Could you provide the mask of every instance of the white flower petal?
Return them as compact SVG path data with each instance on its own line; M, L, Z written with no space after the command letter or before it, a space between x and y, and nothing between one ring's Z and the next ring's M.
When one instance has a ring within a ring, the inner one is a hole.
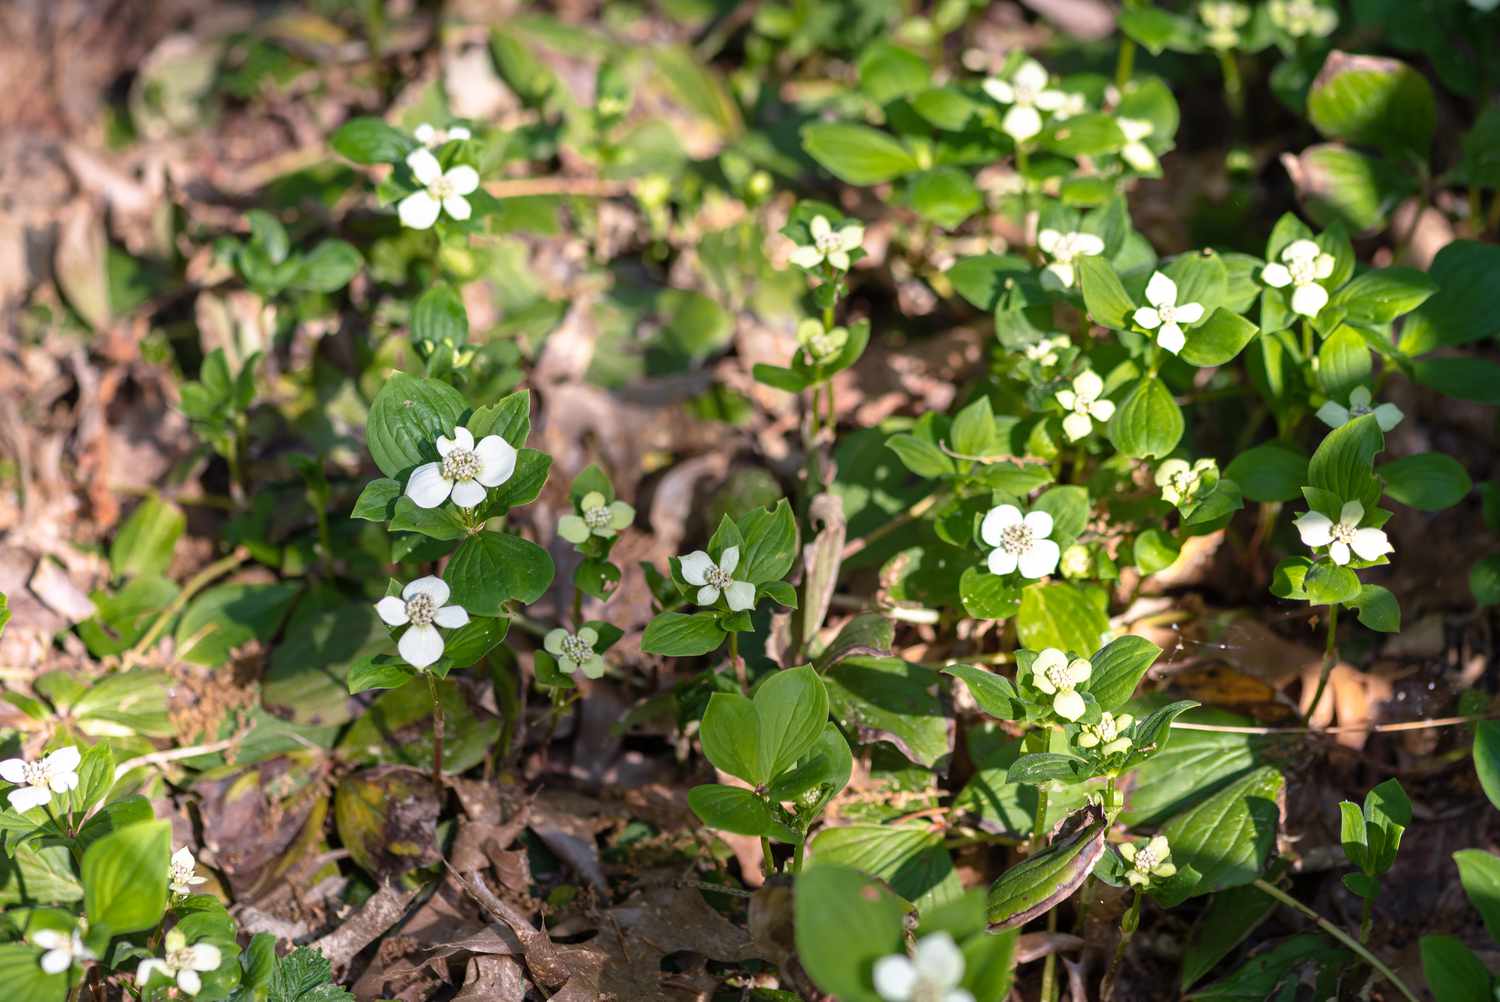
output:
M1059 717L1071 721L1075 721L1082 717L1086 711L1086 705L1081 695L1072 689L1059 691L1053 698L1053 708Z
M453 443L460 449L467 451L473 451L475 448L475 440L471 431L465 426L459 426L454 429L452 439Z
M918 982L919 975L916 967L909 958L903 955L892 955L880 958L875 964L873 970L873 982L877 993L887 1002L910 1002Z
M1155 307L1172 306L1176 303L1178 290L1175 282L1158 270L1153 273L1145 290L1146 300Z
M450 195L443 199L442 208L451 218L461 221L469 219L472 213L471 205L467 199L460 195Z
M916 945L913 954L913 962L920 974L929 984L944 988L950 988L958 985L962 978L965 965L963 955L951 935L944 931L923 937Z
M1015 91L1009 82L1002 80L990 78L983 83L982 88L987 95L997 102L1003 104L1012 104L1015 98Z
M1339 519L1342 524L1352 526L1357 526L1363 518L1364 510L1362 503L1357 500L1351 500L1342 505Z
M72 745L55 750L44 757L44 767L49 771L54 770L75 771L81 763L81 754L78 748Z
M436 137L436 129L431 123L423 122L418 125L414 130L413 134L416 139L425 146L430 146Z
M406 163L419 183L425 186L430 185L441 177L443 173L438 160L430 150L423 148L414 151L407 156Z
M463 126L453 126L448 129L448 134L447 138L450 140L469 140L472 136L471 130Z
M1072 385L1079 398L1086 402L1090 402L1098 398L1103 390L1103 380L1094 370L1087 370L1075 377Z
M1327 303L1329 298L1328 292L1322 285L1315 283L1298 286L1293 292L1291 299L1291 309L1297 314L1308 317L1316 317Z
M1293 520L1303 544L1312 547L1328 545L1332 539L1331 531L1333 523L1326 515L1316 511L1309 511Z
M442 656L444 645L441 635L434 626L410 626L398 641L398 652L406 662L416 668L424 668L438 661Z
M1072 287L1076 279L1076 275L1074 267L1071 263L1063 261L1054 261L1046 266L1043 275L1044 284L1047 284L1049 278L1055 282L1058 288L1066 289Z
M1328 400L1316 412L1317 418L1330 427L1335 428L1341 427L1349 421L1350 413L1348 409L1334 401Z
M738 546L729 546L721 554L718 565L720 570L727 574L731 574L737 569L740 558L740 551Z
M1079 232L1074 234L1074 247L1076 255L1089 256L1097 256L1102 254L1105 249L1104 239L1096 234Z
M1141 307L1134 311L1133 318L1136 324L1145 329L1150 330L1157 328L1161 324L1160 316L1156 309L1149 307Z
M452 590L441 577L429 575L413 580L403 588L402 596L407 602L419 595L424 595L430 598L435 607L441 607L447 605Z
M1037 238L1037 247L1047 254L1053 254L1063 235L1057 230L1049 228L1039 231Z
M821 215L816 215L809 225L809 230L814 240L820 240L829 236L832 232L832 228L828 219Z
M1055 398L1060 405L1066 410L1071 411L1075 409L1075 405L1077 401L1077 396L1075 392L1069 389L1064 389L1059 391L1055 394Z
M842 271L848 271L852 262L847 252L840 250L835 250L828 253L827 260L830 265L837 270Z
M797 246L788 259L794 264L805 269L814 269L825 259L823 253L814 246Z
M414 470L407 482L405 493L418 506L425 509L436 508L448 499L453 489L453 483L442 475L441 463L433 462L418 467Z
M1157 343L1165 350L1175 355L1180 352L1185 343L1185 336L1181 327L1175 322L1163 324L1156 336Z
M710 585L705 585L698 590L696 602L701 606L710 606L717 602L720 592L717 587Z
M458 629L468 624L470 620L469 614L463 607L456 605L448 605L440 608L436 611L434 618L435 624L446 629Z
M52 792L60 794L76 789L79 785L80 780L78 774L72 771L53 771L49 776L49 786Z
M399 219L407 227L420 230L432 227L441 211L441 204L426 191L422 190L411 194L401 200L397 205Z
M1066 415L1062 422L1064 433L1070 442L1077 441L1086 437L1091 433L1093 424L1091 418L1085 413L1075 413Z
M1262 280L1268 285L1275 288L1282 288L1292 283L1292 277L1290 272L1284 264L1274 262L1266 265L1261 274Z
M0 778L10 783L19 785L25 782L26 774L26 762L18 757L0 761Z
M1040 114L1036 109L1028 105L1014 104L1007 112L1002 121L1002 129L1017 142L1023 142L1039 134L1043 128Z
M1019 66L1011 77L1015 85L1026 90L1039 91L1046 87L1049 77L1045 68L1038 61L1029 59Z
M861 246L864 235L864 226L857 224L849 224L837 230L837 237L840 248L845 251L851 251Z
M1053 517L1048 512L1041 510L1033 510L1024 517L1023 524L1032 532L1034 539L1044 539L1051 535L1054 525Z
M465 480L454 484L451 494L452 499L459 507L469 509L475 508L484 502L487 495L486 487L474 480Z
M169 977L171 976L170 969L161 958L149 958L144 960L139 964L136 973L135 980L137 987L147 984L154 972L159 972Z
M1384 531L1374 528L1363 528L1356 531L1350 544L1355 553L1363 560L1374 560L1394 551Z
M1194 324L1202 320L1206 310L1200 303L1187 303L1175 307L1175 318L1179 323Z
M190 969L184 969L177 972L176 981L179 989L188 995L195 995L201 990L202 984L201 978L197 971Z
M1367 386L1358 386L1349 393L1349 403L1351 408L1363 409L1368 408L1373 398L1372 392Z
M1340 566L1346 565L1350 561L1351 555L1349 546L1341 540L1336 540L1329 547L1328 554L1334 563Z
M1021 511L1015 505L1003 504L989 510L981 522L980 537L988 545L997 547L1000 543L1002 530L1022 523L1023 519Z
M473 448L480 467L475 479L486 487L494 487L507 482L514 473L519 451L498 435L488 435Z
M64 949L53 949L43 954L39 965L45 973L54 975L59 974L71 967L73 959L71 952Z
M1043 539L1035 542L1029 550L1020 556L1018 566L1023 577L1030 579L1041 579L1054 573L1060 560L1060 549L1057 543L1049 539Z
M70 945L71 939L67 933L53 929L41 929L31 934L29 938L33 945L43 949L54 950Z
M988 569L992 574L1003 575L1012 573L1017 569L1018 559L1016 555L1005 550L995 549L989 553L986 563Z
M1114 414L1116 407L1115 402L1105 399L1093 401L1089 406L1089 414L1095 419L1101 422L1108 422Z
M681 572L684 580L693 585L704 585L706 581L706 575L709 570L716 566L708 553L702 550L698 550L681 557L680 562Z
M218 969L222 961L222 954L218 947L209 943L197 943L190 948L189 965L193 970L206 972Z
M1397 405L1390 403L1385 403L1380 405L1373 410L1378 425L1382 431L1388 432L1394 429L1403 419L1404 415Z
M51 799L51 791L44 787L27 786L9 791L7 796L11 807L19 813L24 813L34 808L43 806L49 803Z
M756 590L755 585L744 581L735 581L730 584L725 593L728 606L733 611L746 611L754 608Z
M471 194L478 188L480 179L477 170L471 166L464 163L451 168L444 174L444 178L454 194L461 196Z

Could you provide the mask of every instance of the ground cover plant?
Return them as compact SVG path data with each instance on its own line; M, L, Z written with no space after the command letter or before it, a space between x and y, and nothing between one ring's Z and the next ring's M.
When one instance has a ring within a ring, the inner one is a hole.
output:
M95 999L909 1002L1500 999L1500 729L1491 666L1500 583L1495 405L1500 404L1500 112L1494 102L1500 15L1486 0L1006 0L488 4L470 0L106 5L64 0L0 11L0 178L0 486L0 979L19 1002Z

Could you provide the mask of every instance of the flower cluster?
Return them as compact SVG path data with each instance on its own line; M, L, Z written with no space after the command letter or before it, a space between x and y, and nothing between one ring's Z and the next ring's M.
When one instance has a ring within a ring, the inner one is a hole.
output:
M701 607L714 605L722 593L731 611L745 611L755 608L755 585L747 581L737 580L732 576L739 563L740 554L738 546L730 546L723 551L717 563L704 550L695 551L682 557L680 562L683 579L698 588L696 600Z
M1205 310L1201 304L1191 302L1177 303L1178 289L1174 281L1161 272L1153 272L1144 293L1150 306L1138 308L1133 315L1135 322L1146 330L1155 332L1155 340L1165 350L1173 354L1179 353L1185 344L1184 326L1196 324L1204 318Z
M1167 838L1162 835L1155 835L1144 844L1124 843L1119 848L1120 854L1130 865L1125 877L1132 887L1147 887L1157 878L1167 878L1176 874L1177 869L1171 861L1170 847Z
M1349 563L1352 555L1366 561L1374 561L1394 551L1385 532L1377 527L1360 527L1366 513L1363 506L1358 500L1350 500L1343 505L1337 522L1319 511L1309 511L1295 519L1294 523L1304 544L1314 548L1327 547L1328 556L1336 564L1342 566Z
M839 272L848 271L852 264L851 253L861 246L864 236L864 228L858 224L848 224L836 230L825 216L819 215L814 217L808 227L813 241L811 245L797 247L790 256L790 261L801 268L812 270L825 263Z
M516 449L498 435L489 435L476 442L472 433L465 427L455 427L452 437L438 436L435 445L441 460L417 466L408 480L405 492L419 508L436 508L450 498L461 508L473 509L483 502L489 489L505 483L514 473L518 454Z
M1064 389L1057 392L1054 399L1069 413L1063 418L1063 429L1070 441L1076 441L1090 434L1094 421L1108 422L1114 414L1116 404L1106 399L1101 399L1104 387L1103 380L1093 370L1086 370L1073 379L1071 389Z
M584 496L579 504L580 513L564 515L558 522L558 534L571 543L582 544L592 536L608 539L629 526L634 521L635 509L627 503L619 500L607 502L605 495L596 491L591 491Z
M561 672L571 675L581 671L586 678L595 679L603 676L606 666L602 656L594 650L600 635L591 627L583 626L574 635L561 628L553 629L546 634L543 641L543 648L556 658Z
M420 670L432 665L442 657L445 643L437 628L456 629L469 624L468 612L460 606L448 604L451 592L447 583L437 576L427 576L407 583L400 596L385 596L375 606L377 613L386 624L393 627L407 626L398 643L398 652L407 663Z
M1293 312L1306 317L1316 317L1329 300L1328 291L1319 283L1332 275L1336 263L1334 257L1323 250L1313 240L1299 239L1288 245L1280 254L1281 261L1267 264L1260 275L1270 287L1279 288L1292 287L1291 306Z
M1066 653L1056 648L1046 648L1038 654L1032 666L1032 684L1044 694L1052 696L1052 707L1059 717L1069 721L1075 721L1082 717L1086 711L1085 701L1077 691L1077 687L1088 681L1092 674L1092 662L1082 658L1069 659Z
M454 165L445 171L434 154L425 147L410 152L405 161L413 176L421 187L404 198L397 205L398 215L403 225L415 229L430 229L443 212L456 221L467 221L472 214L472 207L466 197L479 189L479 174L474 167L464 164Z
M1076 740L1079 746L1086 749L1098 748L1100 755L1109 756L1123 753L1129 750L1132 745L1132 740L1127 733L1133 723L1133 717L1129 714L1116 715L1105 711L1097 724L1084 724Z
M1009 106L1001 122L1001 129L1018 143L1023 143L1039 134L1043 128L1042 112L1055 112L1071 104L1069 96L1060 90L1049 87L1050 79L1046 69L1038 62L1028 59L1019 66L1008 80L993 78L986 80L983 85L984 92L997 102Z
M964 955L951 935L945 932L937 932L922 938L916 945L910 958L904 954L889 955L877 961L872 971L875 990L885 1002L974 1002L974 995L960 987L965 969Z
M981 522L980 536L984 543L994 548L987 557L987 567L992 574L1003 575L1019 571L1024 578L1037 579L1046 577L1056 570L1061 554L1059 544L1050 539L1054 524L1052 516L1045 511L1035 510L1024 515L1015 505L1003 504L991 509Z
M18 758L13 758L0 761L0 778L17 787L8 793L7 798L11 808L21 813L50 804L53 794L64 794L77 788L79 784L78 768L81 762L81 754L76 746L66 746L31 762Z

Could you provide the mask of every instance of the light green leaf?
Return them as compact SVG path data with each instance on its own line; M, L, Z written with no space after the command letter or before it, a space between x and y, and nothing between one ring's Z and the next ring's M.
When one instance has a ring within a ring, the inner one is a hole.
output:
M1267 766L1256 769L1166 823L1162 830L1171 847L1172 859L1180 869L1190 866L1199 873L1198 881L1176 894L1177 900L1248 883L1259 877L1269 854L1274 847L1284 781L1279 771Z
M847 123L818 123L803 127L802 133L803 147L811 157L839 179L854 185L874 185L916 171L919 165L902 144L885 133L866 126Z
M1377 467L1376 474L1385 481L1384 493L1398 502L1423 511L1437 511L1451 507L1462 501L1472 488L1472 483L1466 470L1457 460L1444 453L1422 453L1404 457Z
M1148 377L1137 380L1122 399L1107 427L1107 432L1111 442L1124 454L1133 458L1161 457L1170 454L1181 439L1185 428L1183 416L1171 393L1159 379Z
M150 929L161 920L167 901L167 874L172 848L171 822L161 820L133 824L99 838L84 853L81 872L85 893L85 913L91 925L108 929L111 934L118 935Z

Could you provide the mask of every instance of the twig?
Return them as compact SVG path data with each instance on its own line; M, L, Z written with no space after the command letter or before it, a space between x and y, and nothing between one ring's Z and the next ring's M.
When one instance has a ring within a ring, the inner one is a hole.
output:
M244 547L239 547L227 556L208 565L186 583L174 600L167 606L143 636L122 658L122 667L128 668L140 659L156 640L167 625L196 594L213 581L236 568L250 557L250 551Z
M1500 712L1381 724L1356 724L1322 728L1306 727L1272 727L1204 724L1176 721L1171 724L1172 729L1210 732L1260 735L1317 733L1394 732L1420 730L1461 725L1500 717Z
M1321 929L1358 955L1380 974L1410 1002L1419 1002L1414 993L1389 967L1354 938L1313 910L1279 888L1261 879L1256 879L1252 885L1279 902L1298 911L1311 920Z
M143 766L162 765L172 762L223 751L233 747L242 740L246 731L232 737L209 743L149 753L128 759L116 766L114 779L117 781L132 770Z
M921 517L927 511L947 496L946 490L938 490L917 501L902 514L869 533L852 541L845 546L842 557L846 560L860 552L874 542Z

